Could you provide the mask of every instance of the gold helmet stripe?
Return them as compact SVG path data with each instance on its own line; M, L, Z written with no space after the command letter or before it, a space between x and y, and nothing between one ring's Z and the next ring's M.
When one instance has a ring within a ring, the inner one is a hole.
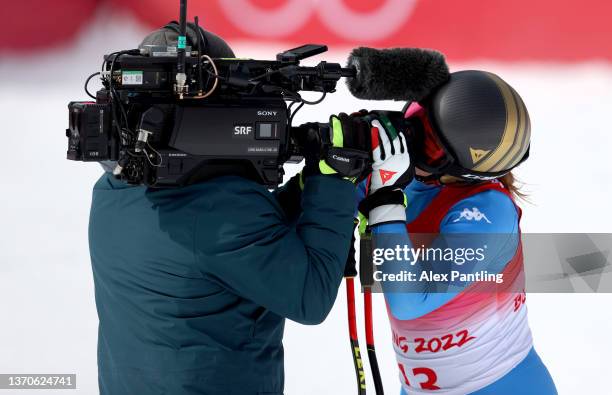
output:
M528 142L530 139L530 128L528 114L525 105L518 94L510 87L515 103L519 110L519 122L517 138L512 148L506 157L495 166L493 167L493 171L502 171L513 167L523 156L527 148Z
M519 131L519 112L513 95L508 85L496 75L491 73L487 73L490 78L494 81L500 90L506 107L506 125L499 145L483 160L472 169L476 171L487 172L491 171L499 163L505 159L512 147Z
M513 142L512 146L505 156L497 164L492 167L492 171L501 171L512 167L513 163L512 162L520 151L526 136L525 130L527 115L524 105L514 90L511 87L510 90L514 103L518 110L518 126L517 133Z

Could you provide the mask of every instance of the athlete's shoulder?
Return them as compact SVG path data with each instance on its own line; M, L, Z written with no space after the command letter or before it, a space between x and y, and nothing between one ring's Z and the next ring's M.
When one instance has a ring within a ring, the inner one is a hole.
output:
M511 198L504 193L496 190L487 190L466 198L453 205L444 218L441 223L441 231L466 232L499 233L516 233L518 229L519 214L515 205Z

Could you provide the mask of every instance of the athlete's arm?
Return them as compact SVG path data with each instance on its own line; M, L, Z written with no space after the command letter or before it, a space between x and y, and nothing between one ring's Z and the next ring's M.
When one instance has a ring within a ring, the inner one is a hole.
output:
M495 191L486 191L461 201L451 208L440 225L441 236L428 247L433 248L449 248L455 250L459 248L485 248L484 259L470 271L486 270L490 273L500 273L515 254L519 239L518 232L518 215L512 201L502 193ZM420 289L412 287L410 292L401 292L401 285L393 284L382 284L390 311L396 318L406 320L418 318L440 307L455 297L461 290L471 284L467 282L453 292L434 292L425 284L417 283ZM372 230L377 235L388 235L383 239L394 244L403 243L414 248L405 227L400 224L385 224ZM443 268L452 269L448 262L438 262L430 259L427 263L417 261L412 271L418 273L429 268ZM383 265L383 272L393 272L399 269L398 265Z

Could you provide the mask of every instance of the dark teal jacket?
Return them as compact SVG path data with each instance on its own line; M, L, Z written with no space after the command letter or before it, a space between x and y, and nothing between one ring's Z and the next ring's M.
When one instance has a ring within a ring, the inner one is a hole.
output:
M306 324L317 324L324 320L333 305L342 276L351 236L355 188L350 182L329 176L319 176L308 178L302 196L294 182L279 193L271 193L262 186L238 177L224 177L178 189L156 190L131 186L116 180L107 172L94 187L89 230L90 248L99 320L98 358L100 391L102 395L282 394L284 382L282 338L285 318Z

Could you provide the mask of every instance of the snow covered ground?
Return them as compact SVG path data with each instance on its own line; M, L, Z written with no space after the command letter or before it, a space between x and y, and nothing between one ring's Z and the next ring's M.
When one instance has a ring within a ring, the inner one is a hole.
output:
M0 124L2 140L0 200L0 373L77 373L77 394L97 394L96 361L97 322L87 244L87 226L91 187L101 172L99 166L65 161L67 115L66 106L69 101L87 99L81 87L86 76L99 69L102 53L135 46L147 30L122 16L102 15L77 41L66 47L21 58L0 54ZM608 120L612 103L612 65L499 64L486 62L451 64L452 69L481 68L498 73L521 93L531 113L533 133L532 156L517 173L526 184L534 205L524 205L523 228L524 232L612 232L608 207L612 197L610 151L612 136ZM553 295L529 294L528 303L536 347L552 373L561 394L608 394L608 369L612 347L612 317L610 313L612 295ZM343 285L336 304L325 324L309 328L289 322L286 331L286 394L354 394L354 376L348 343ZM379 360L388 394L398 393L399 384L382 295L375 295L375 318ZM324 121L329 113L367 108L400 109L401 103L365 103L352 98L343 85L320 106L303 108L296 121ZM232 42L238 56L268 58L289 46L281 43L264 47ZM335 48L325 59L343 61L349 49Z

